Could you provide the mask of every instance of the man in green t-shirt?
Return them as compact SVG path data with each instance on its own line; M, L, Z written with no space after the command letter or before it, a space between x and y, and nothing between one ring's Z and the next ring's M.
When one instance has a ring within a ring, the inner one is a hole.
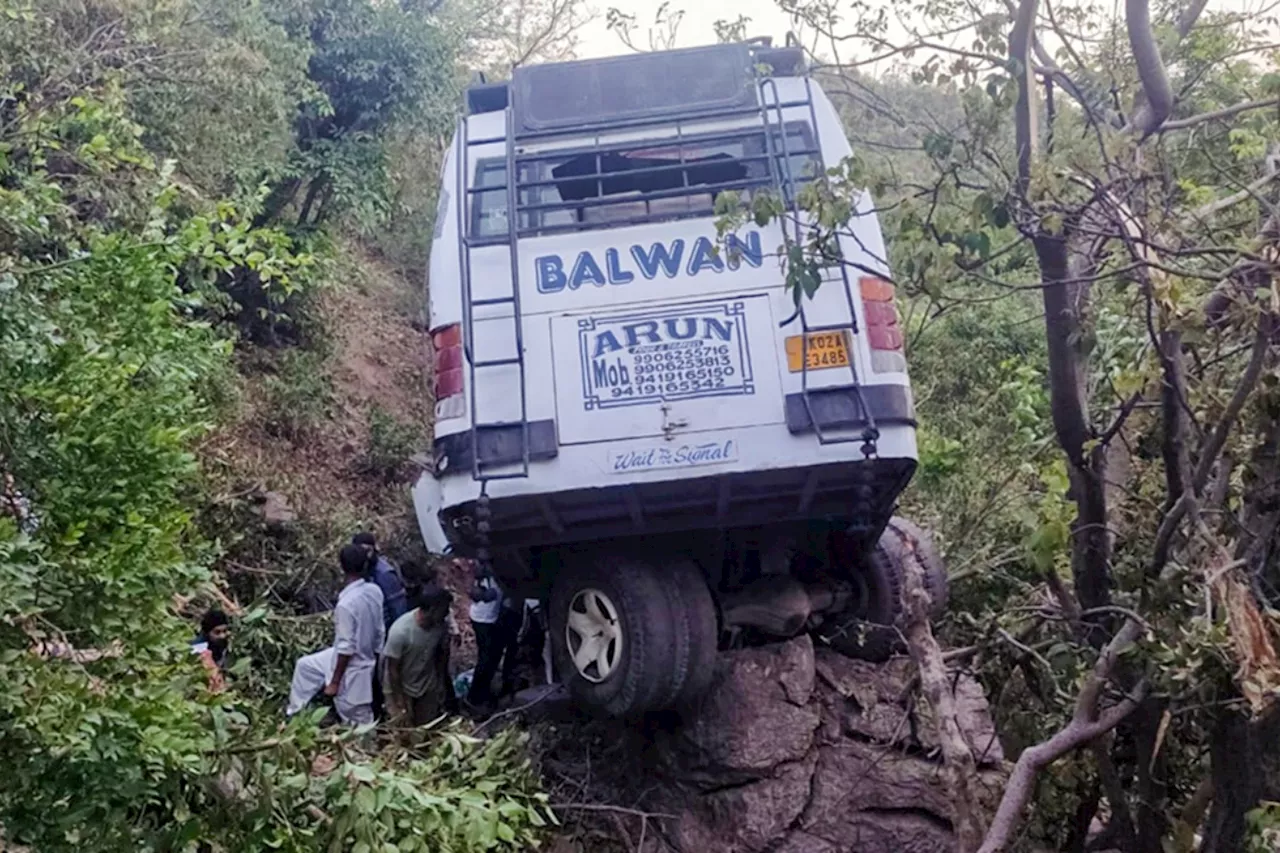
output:
M399 617L390 627L382 654L383 666L382 680L387 708L392 723L398 727L421 726L452 710L456 702L449 670L450 643L446 618L452 602L452 594L434 583L428 583L419 594L417 607Z

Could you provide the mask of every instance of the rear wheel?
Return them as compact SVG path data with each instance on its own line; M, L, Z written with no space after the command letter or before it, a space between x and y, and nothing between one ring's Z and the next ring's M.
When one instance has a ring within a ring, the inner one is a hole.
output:
M895 517L891 520L875 545L864 553L858 554L848 542L836 541L832 550L833 561L838 574L853 585L853 594L846 609L827 617L818 633L831 647L848 656L880 663L903 649L901 629L906 618L902 594L906 562L913 552L922 566L924 585L932 600L930 615L937 619L945 610L948 593L945 567L928 534L918 526L905 519Z
M934 544L931 534L926 530L908 519L894 516L889 523L889 529L897 531L900 540L903 536L909 541L924 571L923 582L931 600L930 614L933 619L940 619L946 611L949 600L949 585L947 571L940 553Z
M707 587L695 565L684 559L661 565L632 557L602 554L565 564L552 587L550 612L553 648L560 677L579 704L614 717L632 717L687 701L705 691L714 661L716 624L714 608Z
M688 558L674 557L664 566L665 584L668 594L668 602L677 630L677 662L672 694L666 705L673 707L684 707L695 703L705 695L713 678L719 630L716 608L705 579L697 564Z

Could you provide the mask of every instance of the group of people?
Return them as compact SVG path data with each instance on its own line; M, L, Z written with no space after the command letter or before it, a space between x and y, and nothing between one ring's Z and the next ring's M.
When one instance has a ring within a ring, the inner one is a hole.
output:
M433 580L423 583L410 600L409 588L400 572L379 550L374 535L360 532L338 554L343 580L333 613L334 635L332 646L302 657L295 663L286 714L293 717L322 696L344 724L361 725L382 717L398 727L416 727L460 709L450 668L451 649L461 639L452 615L453 594ZM482 713L501 695L514 691L521 636L531 637L540 649L545 638L536 603L506 595L496 579L486 572L477 576L470 592L470 616L476 640L477 660L464 701ZM230 637L230 622L222 610L211 610L203 616L200 632L191 646L210 671L210 688L221 689ZM501 693L493 693L493 681L501 670Z
M359 532L338 554L343 580L333 613L334 639L330 646L296 660L285 715L293 717L319 699L331 706L341 722L353 725L370 723L381 717L397 727L418 727L460 708L450 668L451 649L461 641L452 614L453 595L434 580L422 584L412 596L399 570L380 552L373 534ZM545 655L545 631L537 603L508 595L489 572L478 574L470 591L470 618L476 639L477 659L464 702L477 712L484 712L501 696L514 691L523 638ZM222 690L230 640L230 621L224 611L215 608L204 615L192 648L208 669L210 689ZM493 681L501 673L500 693L493 693Z
M361 532L338 555L344 581L334 609L334 640L332 646L300 658L295 664L286 714L293 717L323 693L342 722L356 725L372 723L381 711L395 724L421 725L456 707L449 667L450 643L449 619L453 595L434 582L425 583L410 603L404 580L394 566L379 552L373 535Z

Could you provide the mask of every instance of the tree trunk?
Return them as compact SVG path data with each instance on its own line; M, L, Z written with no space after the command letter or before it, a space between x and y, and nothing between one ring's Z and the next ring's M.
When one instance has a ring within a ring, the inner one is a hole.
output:
M308 187L299 215L297 224L299 228L307 226L311 211L314 204L321 191L327 183L323 175L313 177Z
M1261 790L1261 781L1257 770L1255 753L1258 745L1254 741L1252 727L1246 715L1233 711L1225 711L1218 723L1211 741L1211 771L1213 779L1214 799L1200 849L1201 853L1238 853L1242 850L1245 833L1245 815L1258 801Z
M272 189L264 203L263 209L254 220L254 227L262 227L276 222L284 210L292 201L301 185L301 179L291 178L277 185Z
M1034 241L1041 272L1049 367L1050 401L1055 432L1068 460L1072 493L1078 512L1072 527L1072 565L1076 596L1085 611L1110 604L1111 574L1111 548L1106 489L1106 448L1100 446L1086 449L1093 436L1087 401L1087 353L1085 349L1082 310L1089 298L1089 286L1080 282L1088 277L1093 266L1090 258L1063 237L1041 235ZM1091 631L1091 640L1099 647L1106 641L1106 630Z

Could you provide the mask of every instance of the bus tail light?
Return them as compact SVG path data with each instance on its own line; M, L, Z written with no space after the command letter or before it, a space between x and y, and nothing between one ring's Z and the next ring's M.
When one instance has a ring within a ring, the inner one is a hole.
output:
M451 324L432 330L431 335L434 352L434 375L435 417L437 421L461 417L466 414L464 368L464 357L460 324Z
M861 277L859 283L864 312L867 339L871 352L872 369L877 373L892 372L905 372L904 337L894 299L895 293L893 285L886 281L873 277Z

